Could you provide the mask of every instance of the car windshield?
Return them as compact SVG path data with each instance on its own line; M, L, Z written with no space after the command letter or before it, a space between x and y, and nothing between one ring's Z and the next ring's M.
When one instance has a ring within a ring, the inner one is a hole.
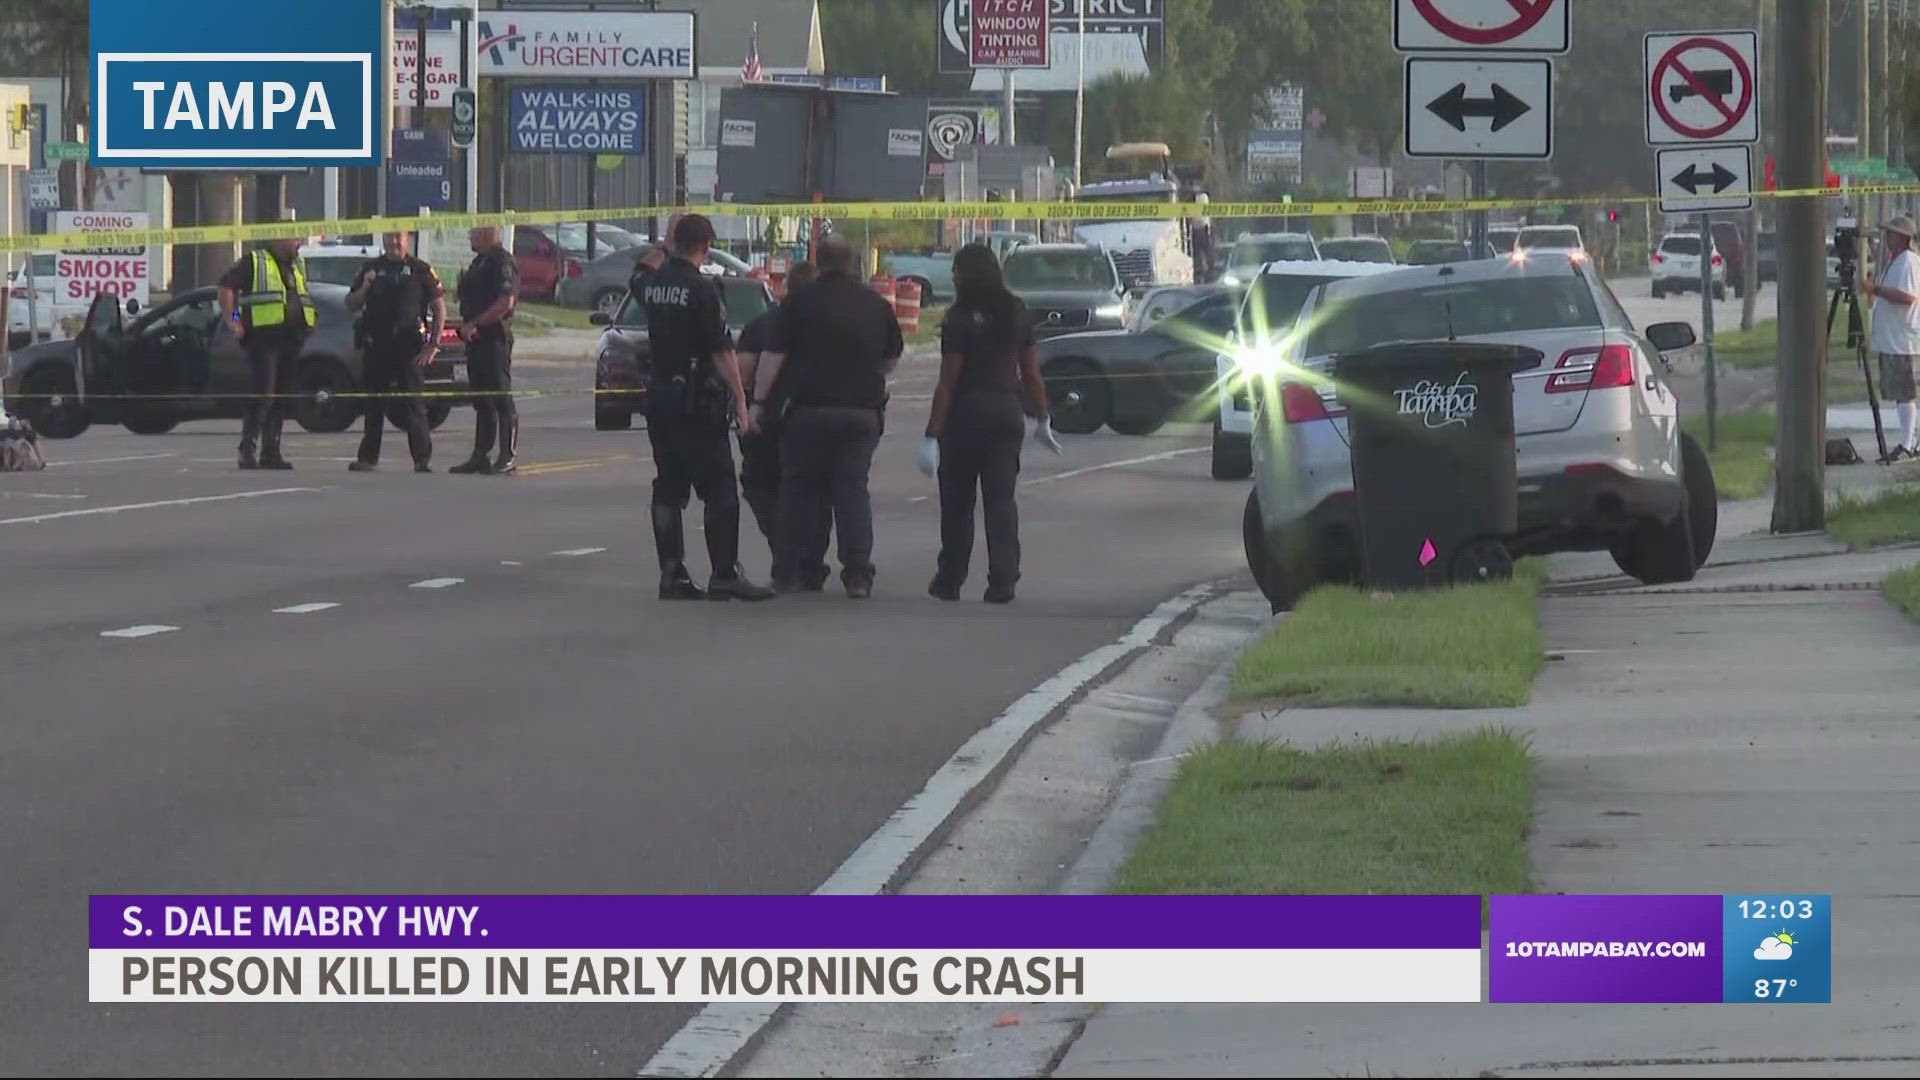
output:
M1258 340L1291 326L1297 318L1309 295L1316 287L1341 278L1321 275L1265 274L1249 293L1240 318L1242 333L1249 339Z
M1497 230L1488 231L1488 239L1491 246L1497 251L1507 251L1513 248L1517 235L1514 230Z
M1530 228L1519 232L1516 244L1523 249L1538 248L1560 248L1575 249L1581 246L1578 230L1572 227L1560 227L1556 228Z
M711 279L720 284L726 309L728 327L737 332L753 320L768 311L771 307L766 288L758 282L741 279L727 280ZM643 328L648 324L643 306L629 294L614 324L624 328Z
M1698 236L1671 236L1663 239L1660 245L1660 250L1666 253L1672 254L1696 256L1700 253L1701 245Z
M1104 290L1116 288L1117 283L1111 263L1105 256L1093 251L1041 251L1017 249L1006 256L1003 271L1005 283L1011 290Z
M1238 241L1234 246L1231 265L1238 267L1254 267L1277 261L1314 261L1318 255L1312 241L1304 237Z
M623 229L603 224L594 229L596 246L616 251L635 247L639 242L637 237ZM555 226L555 238L565 249L584 250L587 244L587 228L585 223L571 223Z
M1327 240L1320 243L1319 252L1322 258L1351 261L1384 262L1394 262L1391 246L1386 240L1380 238L1362 237Z
M1598 326L1601 320L1587 283L1570 275L1550 277L1518 277L1487 281L1434 285L1412 290L1373 293L1352 297L1328 296L1326 310L1307 343L1307 356L1324 356L1359 351L1387 342L1429 340Z
M1414 265L1435 264L1468 260L1471 256L1466 244L1455 241L1419 241L1410 246L1407 256L1407 262Z

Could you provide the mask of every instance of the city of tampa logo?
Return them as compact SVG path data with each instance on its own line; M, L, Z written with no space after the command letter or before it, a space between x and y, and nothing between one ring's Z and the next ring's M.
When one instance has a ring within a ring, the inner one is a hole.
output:
M212 163L264 159L281 161L311 159L346 164L371 164L378 161L372 53L102 53L96 54L98 141L95 157L107 160L163 159Z

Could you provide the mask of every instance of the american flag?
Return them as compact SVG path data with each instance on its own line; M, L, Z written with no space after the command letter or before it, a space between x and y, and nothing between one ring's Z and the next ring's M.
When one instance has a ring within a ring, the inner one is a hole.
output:
M762 81L763 74L758 43L758 26L756 21L753 25L749 48L741 73L742 85Z

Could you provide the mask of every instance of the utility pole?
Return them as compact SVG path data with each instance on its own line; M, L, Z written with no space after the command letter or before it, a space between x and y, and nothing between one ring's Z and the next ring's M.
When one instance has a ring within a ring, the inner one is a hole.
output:
M1076 87L1075 112L1074 180L1076 196L1083 181L1085 95L1086 5L1085 0L1077 2L1078 20L1076 43L1078 58L1078 69Z
M1889 168L1893 167L1892 144L1893 116L1899 108L1894 96L1889 63L1890 37L1890 12L1891 0L1877 0L1878 20L1874 58L1874 83L1879 93L1879 107L1876 114L1878 133L1876 143ZM1880 196L1881 214L1875 221L1886 221L1886 196Z
M1871 16L1869 0L1851 0L1857 10L1858 63L1859 81L1857 122L1858 154L1863 166L1873 155L1871 114L1872 110L1872 57L1870 36ZM1861 196L1856 207L1862 222L1871 222L1879 220L1871 206L1873 196Z
M1009 147L1015 146L1015 91L1014 68L1002 69L1001 138L1002 144Z
M1779 317L1777 380L1776 488L1771 527L1776 534L1824 529L1824 376L1827 354L1822 200L1804 196L1781 199L1778 215ZM1777 6L1776 155L1779 187L1788 190L1818 190L1824 186L1826 89L1821 73L1827 48L1828 0L1796 0Z
M1740 327L1743 331L1752 330L1756 317L1757 292L1759 287L1757 266L1759 259L1759 238L1761 230L1761 220L1757 202L1745 214L1745 242L1741 270L1741 295L1742 301ZM1765 13L1765 0L1753 0L1753 26L1758 34L1760 43L1756 61L1765 72L1765 49L1770 39L1776 36L1766 32L1764 17ZM1760 76L1763 85L1771 85L1774 77L1770 73ZM1765 151L1764 144L1760 149L1763 155Z
M381 0L381 30L382 38L381 83L377 89L381 121L377 135L382 145L381 165L377 172L375 217L387 214L388 178L391 165L386 159L391 150L394 110L391 66L394 54L394 25L396 0ZM417 73L424 76L424 58L420 58L422 66Z

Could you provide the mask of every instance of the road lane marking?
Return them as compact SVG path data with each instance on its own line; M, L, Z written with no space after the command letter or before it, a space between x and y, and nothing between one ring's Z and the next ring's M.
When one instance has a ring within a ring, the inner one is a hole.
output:
M102 632L99 636L109 638L140 638L180 630L176 626L153 624L145 624L114 630Z
M1021 482L1029 486L1064 480L1101 471L1171 459L1177 457L1211 451L1209 447L1194 447L1115 461L1035 478Z
M90 459L83 459L56 461L47 463L49 468L83 465L102 464L164 459L174 457L174 453L154 453Z
M932 496L922 495L913 497L908 500L909 503L918 503L928 501Z
M524 564L520 561L508 560L502 560L499 565L508 566L521 566Z
M949 822L1000 776L1003 766L1025 747L1040 726L1088 685L1150 645L1170 626L1214 596L1210 588L1197 586L1161 604L1119 640L1092 651L1025 695L959 748L915 796L897 810L814 893L838 895L879 894L895 886ZM777 1003L712 1003L679 1029L638 1073L648 1077L704 1077L717 1075L744 1053L781 1007Z
M0 497L9 497L32 498L63 500L83 500L89 497L83 494L67 494L32 492L22 492L0 491Z
M557 557L582 557L605 552L608 548L602 547L589 547L584 548L561 550L550 553Z
M23 524L34 524L60 519L146 509L195 505L297 493L313 493L320 489L304 487L291 487L240 492L211 496L206 496L89 508L24 517L0 519L0 525Z
M633 460L626 456L611 456L609 457L565 460L522 465L518 471L523 475L543 475L603 466Z
M308 614L339 607L339 604L330 602L311 602L275 609L273 613L294 614Z
M413 583L408 587L418 589L442 589L463 583L464 579L460 578L446 577L444 578L432 578Z

